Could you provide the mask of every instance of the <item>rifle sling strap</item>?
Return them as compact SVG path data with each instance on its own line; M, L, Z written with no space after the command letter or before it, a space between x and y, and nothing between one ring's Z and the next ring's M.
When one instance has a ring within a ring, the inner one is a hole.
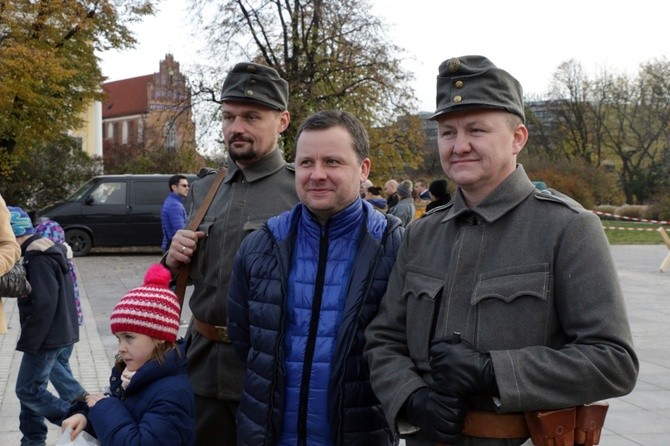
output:
M187 229L192 231L196 231L209 208L227 172L227 168L223 167L218 173L208 192L193 218L188 224ZM177 295L179 301L180 309L182 307L189 275L191 263L182 263L179 267L176 282L175 294Z

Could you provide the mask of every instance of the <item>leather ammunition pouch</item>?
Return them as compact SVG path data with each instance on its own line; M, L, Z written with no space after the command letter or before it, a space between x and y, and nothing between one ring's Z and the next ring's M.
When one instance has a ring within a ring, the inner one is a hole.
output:
M534 446L591 446L598 445L608 406L607 402L597 402L592 404L576 407L547 411L538 411L526 412L525 416Z
M599 444L602 429L609 405L603 401L577 407L576 415L575 444L578 445L590 446Z
M570 408L548 411L534 411L525 413L526 421L530 430L531 438L535 446L574 446L574 433L576 422L576 408Z

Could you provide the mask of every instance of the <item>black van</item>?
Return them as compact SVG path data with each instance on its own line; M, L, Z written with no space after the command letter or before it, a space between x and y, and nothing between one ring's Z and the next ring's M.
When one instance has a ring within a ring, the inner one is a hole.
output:
M74 256L86 256L93 247L160 246L162 241L161 214L162 205L169 192L168 182L171 175L157 174L145 175L105 175L94 177L62 202L51 205L37 212L35 217L37 222L41 217L46 217L59 223L64 229L66 242L71 246ZM195 174L185 174L190 183L198 178Z

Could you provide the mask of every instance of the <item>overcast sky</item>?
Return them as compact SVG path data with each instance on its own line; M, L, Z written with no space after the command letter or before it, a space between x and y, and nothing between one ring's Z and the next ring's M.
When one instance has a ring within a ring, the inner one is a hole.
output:
M432 111L435 105L435 79L440 62L450 57L471 54L483 54L519 79L527 94L542 94L547 90L551 78L559 64L570 59L578 60L590 74L602 69L635 74L640 63L670 56L670 40L668 36L670 3L663 0L640 0L634 1L612 0L564 0L551 2L540 0L486 0L464 1L442 0L372 0L373 11L388 23L388 36L397 45L407 50L405 68L415 74L414 86L421 110ZM125 53L109 52L101 54L103 74L110 80L118 80L157 72L166 53L172 53L184 71L197 60L197 44L189 36L189 25L185 23L184 0L162 0L157 16L148 18L134 28L139 42L136 49Z

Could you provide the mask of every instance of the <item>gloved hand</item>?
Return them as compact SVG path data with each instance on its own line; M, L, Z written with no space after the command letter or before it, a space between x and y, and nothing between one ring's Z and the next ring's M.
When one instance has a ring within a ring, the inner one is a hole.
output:
M500 396L496 381L491 358L488 353L481 353L465 342L454 343L450 340L445 339L434 342L431 346L430 352L431 358L430 362L433 381L433 388L438 392L461 397L473 395L484 394L495 396Z
M425 437L436 442L450 444L459 442L462 438L462 433L466 411L463 401L459 398L440 394L428 388L423 388L414 392L409 398L406 405L406 412L409 420L413 425L418 426Z

